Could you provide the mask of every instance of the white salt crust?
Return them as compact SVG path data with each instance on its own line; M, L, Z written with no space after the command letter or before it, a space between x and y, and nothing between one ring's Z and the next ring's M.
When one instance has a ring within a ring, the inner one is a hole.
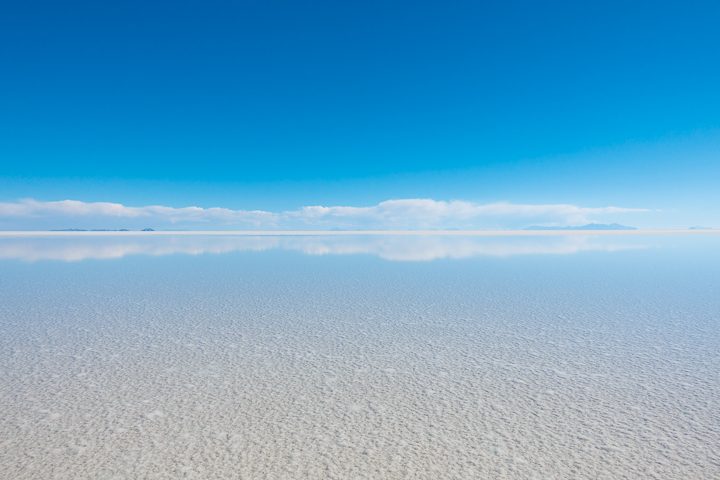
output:
M163 257L75 263L0 263L0 479L179 478L312 479L473 479L477 478L550 479L720 478L720 260L677 262L666 252L618 252L562 257L553 256L414 264L385 262L363 257L302 257L293 253Z

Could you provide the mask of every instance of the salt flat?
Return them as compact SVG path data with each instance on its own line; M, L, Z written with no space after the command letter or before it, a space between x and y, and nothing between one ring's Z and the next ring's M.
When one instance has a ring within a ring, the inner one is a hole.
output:
M0 238L0 476L6 478L429 478L720 478L720 249L717 236L559 235L542 233L520 238L489 238L406 236L275 238L199 236Z

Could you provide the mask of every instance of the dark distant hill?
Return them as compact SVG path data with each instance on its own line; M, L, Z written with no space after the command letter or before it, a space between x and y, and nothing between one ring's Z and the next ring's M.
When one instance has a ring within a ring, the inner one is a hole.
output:
M590 223L582 226L530 226L524 229L527 230L574 230L572 231L581 230L637 230L637 228L632 226L627 226L615 223L609 224Z

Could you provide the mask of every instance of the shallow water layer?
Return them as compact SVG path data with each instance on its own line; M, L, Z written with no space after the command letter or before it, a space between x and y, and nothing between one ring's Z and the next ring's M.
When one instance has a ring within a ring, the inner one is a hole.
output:
M25 479L138 478L608 478L719 478L720 472L720 236L630 238L585 236L472 238L460 237L124 237L92 238L80 235L60 238L0 238L0 477Z

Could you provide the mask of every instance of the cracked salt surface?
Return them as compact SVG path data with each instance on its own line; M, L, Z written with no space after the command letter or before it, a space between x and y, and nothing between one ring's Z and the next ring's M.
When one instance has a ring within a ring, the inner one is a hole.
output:
M139 478L608 478L720 478L720 240L691 239L654 248L397 264L364 255L320 257L280 251L192 256L139 257L71 263L2 261L0 269L0 478L26 479Z

